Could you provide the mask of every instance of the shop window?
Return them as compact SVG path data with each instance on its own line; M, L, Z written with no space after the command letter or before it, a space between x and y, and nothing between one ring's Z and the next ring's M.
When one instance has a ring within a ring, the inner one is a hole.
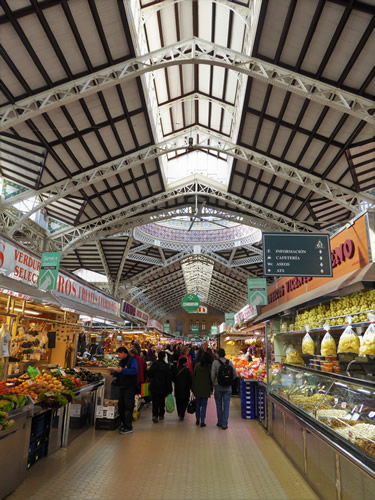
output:
M206 322L204 321L202 321L201 326L201 330L204 331L206 330Z
M183 328L182 329L183 322L181 321L177 321L176 324L176 332L182 332Z

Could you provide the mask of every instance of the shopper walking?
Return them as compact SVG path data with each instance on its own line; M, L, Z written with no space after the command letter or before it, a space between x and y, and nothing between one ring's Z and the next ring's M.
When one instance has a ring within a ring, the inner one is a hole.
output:
M211 377L211 373L212 361L209 353L205 352L200 358L200 361L197 362L194 369L193 382L193 390L196 400L196 425L200 425L202 427L206 426L205 422L208 399L210 397L212 388Z
M174 353L172 352L170 344L169 344L167 345L166 345L164 350L166 354L166 358L165 359L167 363L171 366L173 365L173 357Z
M135 407L135 396L138 384L138 379L137 375L138 371L138 366L136 358L131 355L125 347L119 347L116 352L117 352L120 359L119 367L115 368L111 367L109 371L112 371L114 376L118 378L120 387L119 396L119 410L121 421L120 434L126 434L133 432L132 424L134 405Z
M187 357L180 357L179 361L179 365L177 369L174 377L175 389L175 395L177 410L179 421L183 421L189 400L190 396L190 392L192 387L192 376L191 372L187 366Z
M165 409L165 399L167 395L172 393L172 378L170 366L165 361L165 352L161 350L158 354L158 360L154 362L146 373L146 375L150 380L150 388L152 399L152 419L154 423L158 423L158 421L164 419Z
M178 361L177 368L178 369L179 368L181 363L181 359L184 358L187 360L187 367L190 371L192 375L193 373L193 369L194 371L192 358L189 353L190 353L190 348L187 346L183 346L181 349L181 354Z
M207 353L208 353L211 359L211 364L214 360L214 357L212 351L208 346L208 342L204 342L201 346L198 352L196 357L196 361L199 362L204 354Z
M151 343L148 349L148 357L149 357L151 362L155 362L157 359L156 355L155 354L155 348Z
M141 347L140 344L139 339L136 339L131 342L132 349L133 347L137 350L137 354L140 355L141 351Z
M212 365L211 374L211 378L214 389L214 394L217 411L217 426L225 430L228 428L229 409L232 391L232 386L233 380L237 377L237 373L233 363L225 358L225 349L219 348L216 352L216 358Z

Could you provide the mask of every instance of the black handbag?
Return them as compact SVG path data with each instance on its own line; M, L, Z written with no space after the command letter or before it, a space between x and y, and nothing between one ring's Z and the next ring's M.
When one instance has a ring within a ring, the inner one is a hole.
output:
M188 404L187 408L187 412L190 414L194 414L196 411L196 399L193 397L192 396Z

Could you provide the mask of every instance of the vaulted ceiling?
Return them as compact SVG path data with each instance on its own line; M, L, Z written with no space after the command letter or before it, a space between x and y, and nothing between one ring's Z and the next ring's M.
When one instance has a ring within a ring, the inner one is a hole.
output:
M154 238L146 243L137 238L136 227L180 217L248 225L261 230L288 231L320 231L345 223L375 201L374 95L375 0L350 1L338 0L0 0L1 66L0 99L2 197L0 230L36 250L51 249L63 251L62 266L68 270L87 269L107 276L107 289L161 318L179 306L187 289L183 266L205 265L213 267L207 304L224 311L237 310L246 303L246 278L262 275L261 241L233 240L232 245L196 244L194 249Z

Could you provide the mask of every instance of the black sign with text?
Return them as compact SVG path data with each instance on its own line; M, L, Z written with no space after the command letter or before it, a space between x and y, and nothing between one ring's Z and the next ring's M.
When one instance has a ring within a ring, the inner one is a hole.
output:
M299 233L263 233L263 244L264 276L285 276L332 277L332 267L331 260L330 239L328 234L317 233L313 234Z

